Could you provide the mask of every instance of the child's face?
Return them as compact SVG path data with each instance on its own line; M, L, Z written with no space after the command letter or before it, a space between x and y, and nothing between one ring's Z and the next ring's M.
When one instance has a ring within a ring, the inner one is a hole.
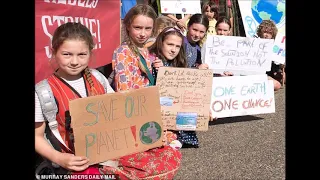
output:
M267 39L272 39L272 34L268 32L265 32L262 34L262 38Z
M191 43L195 43L199 41L204 37L207 30L207 29L204 25L197 23L193 23L188 29L188 31L187 36L189 41L191 41Z
M209 20L213 20L214 18L214 12L211 12L211 10L210 6L207 6L206 9L205 14L208 18Z
M230 26L226 23L221 23L217 25L216 30L217 35L228 36L230 35Z
M89 47L86 43L85 41L79 40L66 40L59 48L55 54L55 58L59 68L59 73L61 73L63 77L67 79L72 77L73 76L79 76L82 71L88 66L90 58L90 52Z
M144 43L149 39L152 34L153 24L154 23L152 18L145 16L141 15L137 15L131 24L128 28L129 35L131 38L134 44L139 47L143 47Z
M179 54L182 44L183 41L182 38L176 35L172 34L173 35L167 35L163 42L163 46L161 50L162 50L162 55L168 60L172 60Z

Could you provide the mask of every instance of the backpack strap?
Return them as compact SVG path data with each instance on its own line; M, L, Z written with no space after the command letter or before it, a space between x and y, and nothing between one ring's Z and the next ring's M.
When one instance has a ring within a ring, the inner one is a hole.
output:
M106 93L107 93L108 85L107 87L108 82L106 82L105 77L104 75L97 70L95 69L90 69L92 74L94 75L99 82L103 85L105 92Z
M43 114L45 118L48 122L48 125L51 131L51 132L59 142L65 146L69 151L71 149L66 145L61 136L58 130L58 124L56 120L56 115L58 111L57 103L56 102L52 91L47 79L45 79L36 84L35 89L36 92L38 96L42 111ZM106 82L104 77L98 70L92 69L91 70L92 74L94 75L99 82L103 85L106 94L107 90L107 82ZM60 149L60 147L56 147L50 138L45 137L52 146L56 149Z
M43 114L45 118L48 122L48 125L51 131L56 138L62 144L69 150L71 149L66 145L61 136L58 130L58 124L56 120L56 115L58 111L58 108L52 91L47 79L46 79L36 84L35 89L36 92L39 98L40 103Z

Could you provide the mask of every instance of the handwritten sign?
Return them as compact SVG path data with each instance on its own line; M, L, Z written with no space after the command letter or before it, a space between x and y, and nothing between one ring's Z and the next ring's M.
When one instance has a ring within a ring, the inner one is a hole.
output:
M159 99L159 91L157 86L122 92L77 99L70 101L70 111L75 141L75 154L81 156L87 156L90 160L90 164L94 164L121 157L130 154L147 150L152 148L161 146L163 137L163 124L161 118L161 113Z
M274 113L275 109L274 92L273 81L267 79L267 74L263 75L237 76L215 77L213 79L213 83L212 97L211 101L210 110L213 116L218 118L225 117L229 117L238 116L259 114L270 113Z
M273 61L274 61L281 64L285 64L285 61L286 57L285 59L286 55L285 57L286 51L285 44L286 36L282 33L277 33L277 36L276 36L273 48Z
M205 57L204 61L208 64L210 69L216 70L220 70L234 72L232 71L254 72L258 72L263 75L266 71L270 71L271 67L272 49L274 41L275 40L269 39L249 38L245 37L227 36L210 35L207 37L206 44Z
M162 117L164 128L174 130L189 130L204 131L208 130L209 112L210 101L212 89L212 82L213 74L212 70L205 70L181 68L165 67L161 67L158 72L157 79L157 85L159 88Z
M182 14L192 14L201 13L201 5L200 0L186 0L188 1L182 0L160 0L161 12L162 13Z

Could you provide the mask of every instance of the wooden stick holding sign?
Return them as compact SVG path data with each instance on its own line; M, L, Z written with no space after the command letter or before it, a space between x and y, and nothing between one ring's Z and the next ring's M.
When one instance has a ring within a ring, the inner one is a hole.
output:
M153 148L162 146L163 133L163 125L161 117L158 86L151 87L123 92L102 95L72 100L70 102L70 111L75 143L75 154L78 156L87 156L90 160L90 164L94 164L131 154L144 151Z
M183 68L161 67L158 72L157 79L157 86L159 87L160 95L160 100L162 115L162 119L164 124L164 128L173 130L206 131L208 130L209 110L212 88L213 70L204 70Z

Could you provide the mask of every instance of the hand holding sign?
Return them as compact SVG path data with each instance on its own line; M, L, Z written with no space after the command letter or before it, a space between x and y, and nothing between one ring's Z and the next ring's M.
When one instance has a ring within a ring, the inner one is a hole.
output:
M94 164L123 156L137 152L141 152L152 148L162 146L163 133L162 132L163 127L161 118L161 114L159 100L159 91L157 86L117 93L107 94L85 98L77 99L70 101L70 112L72 119L72 124L75 141L75 152L77 156L87 156L90 160L90 164Z

